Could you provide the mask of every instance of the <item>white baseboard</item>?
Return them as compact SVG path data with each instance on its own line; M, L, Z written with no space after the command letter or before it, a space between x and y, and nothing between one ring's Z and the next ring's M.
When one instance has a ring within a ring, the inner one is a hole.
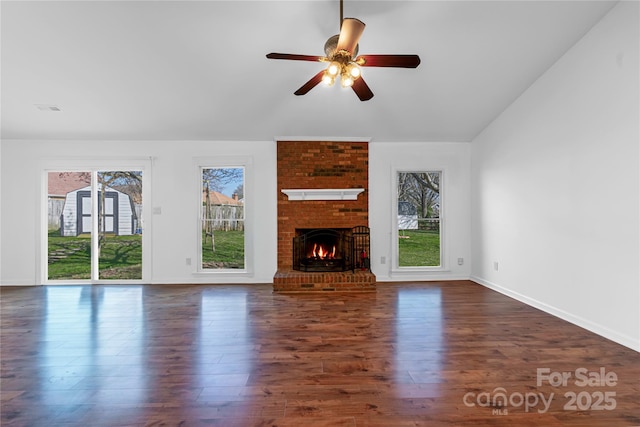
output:
M640 340L620 333L604 326L593 322L532 298L528 297L476 276L471 276L470 280L495 291L552 315L615 342L631 349L640 353Z
M418 281L426 282L431 281L449 281L470 280L469 276L461 274L462 275L447 273L449 272L435 273L413 272L393 272L385 276L380 276L376 275L376 279L379 281L395 282Z
M0 287L19 286L39 286L39 284L35 284L35 283L31 281L19 280L2 280L4 281L0 282Z

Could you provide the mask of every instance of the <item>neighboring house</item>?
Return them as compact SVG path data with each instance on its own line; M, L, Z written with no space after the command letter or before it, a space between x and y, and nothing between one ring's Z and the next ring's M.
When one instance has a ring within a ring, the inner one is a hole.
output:
M129 195L112 188L106 187L105 200L104 225L105 232L117 235L129 235L134 234L137 226L137 219L133 203ZM87 186L67 193L62 214L61 236L76 236L85 233L91 233L91 186ZM100 194L102 190L101 185L98 189L98 198L101 199Z
M243 201L239 199L237 194L235 193L230 197L216 191L211 190L209 191L210 205L230 205L239 206L243 205ZM203 190L202 197L203 203L206 204L207 200L206 190Z
M409 229L413 230L418 229L418 220L417 209L414 205L409 202L405 201L398 201L398 229L403 230L407 230Z
M55 231L61 227L61 222L62 214L67 194L70 192L90 185L91 179L90 175L85 172L49 172L47 185L48 203L48 228Z
M203 220L204 218L203 228L206 234L210 235L213 230L240 230L244 229L244 202L238 198L235 192L231 198L221 193L211 190L207 193L205 189L202 194L203 208Z

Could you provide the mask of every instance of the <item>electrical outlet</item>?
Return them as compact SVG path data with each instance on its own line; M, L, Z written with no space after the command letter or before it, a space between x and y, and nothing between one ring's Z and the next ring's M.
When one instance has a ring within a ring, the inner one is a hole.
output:
M460 265L460 266L464 264L464 259L462 258L458 258L457 263L458 261L458 265Z
M499 269L499 263L496 261L494 261L493 266L495 271L498 271Z
M191 258L186 258L186 265L189 266L190 266L192 262Z
M382 256L380 259L380 263L383 264L387 263L386 262L386 257Z

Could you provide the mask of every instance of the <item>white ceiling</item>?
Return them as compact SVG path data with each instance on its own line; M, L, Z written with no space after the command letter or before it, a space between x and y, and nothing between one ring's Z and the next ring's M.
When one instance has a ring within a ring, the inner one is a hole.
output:
M318 86L303 97L292 93L324 67L321 63L265 59L268 52L322 55L326 38L339 32L339 1L231 1L42 1L1 1L1 137L7 139L226 140L271 140L275 137L362 137L382 141L470 141L558 59L616 4L611 1L345 1L344 16L361 18L367 25L360 42L360 53L407 53L420 55L422 64L416 69L365 68L362 75L375 94L373 99L362 103L349 88ZM57 105L61 112L41 111L35 106L40 104Z

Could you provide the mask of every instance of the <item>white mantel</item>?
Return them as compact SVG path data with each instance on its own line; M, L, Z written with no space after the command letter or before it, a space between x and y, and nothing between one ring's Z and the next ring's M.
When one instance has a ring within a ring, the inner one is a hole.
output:
M287 195L290 201L317 200L357 200L359 194L363 192L364 188L349 188L345 189L282 189L281 192Z

